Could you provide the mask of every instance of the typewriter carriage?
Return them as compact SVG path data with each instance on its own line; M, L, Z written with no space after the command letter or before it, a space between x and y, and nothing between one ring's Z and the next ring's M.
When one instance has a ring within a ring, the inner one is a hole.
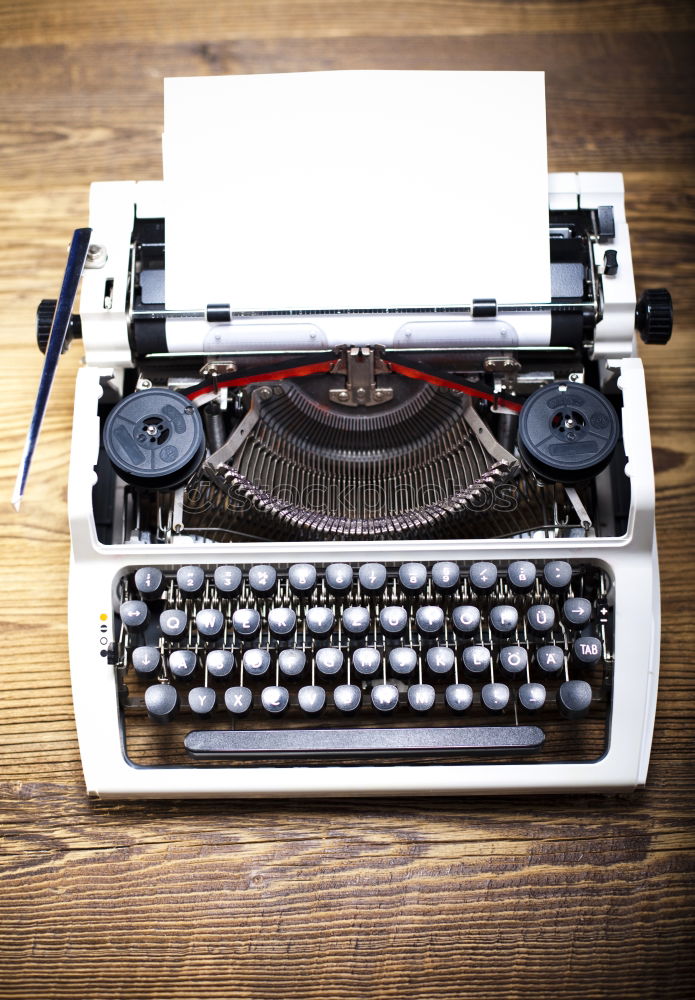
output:
M553 279L553 330L548 348L442 347L405 350L377 346L319 352L180 354L163 351L167 317L162 301L165 258L164 219L135 219L125 271L115 281L124 288L129 345L134 364L106 383L100 411L101 424L120 394L147 392L148 386L170 387L185 395L192 387L208 387L200 409L206 434L207 459L179 490L137 490L115 477L102 450L98 463L95 502L98 539L107 544L143 540L164 545L185 539L206 542L433 538L576 537L624 533L630 501L623 446L619 442L610 469L574 488L540 478L520 463L517 442L518 416L498 395L521 402L535 389L561 379L598 385L620 413L620 400L609 371L598 358L597 317L609 312L595 255L606 213L582 209L550 212L549 236ZM279 367L302 376L264 380L263 367ZM110 296L101 303L101 329L113 305L113 279L108 280ZM459 378L469 388L461 392L435 383ZM224 307L209 307L210 318L226 320ZM414 371L420 378L400 376L395 370ZM477 386L483 399L464 394ZM490 304L476 305L482 320ZM322 368L321 374L305 374L306 368ZM94 354L98 339L90 337L90 351Z

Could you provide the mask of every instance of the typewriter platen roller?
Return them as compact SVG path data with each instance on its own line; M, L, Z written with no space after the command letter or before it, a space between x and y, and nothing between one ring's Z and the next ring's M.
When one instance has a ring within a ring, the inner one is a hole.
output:
M248 316L215 302L189 311L166 309L164 288L167 262L166 216L159 184L94 184L79 317L66 297L39 306L38 333L51 373L66 339L82 337L87 362L78 377L70 484L73 557L70 593L71 663L82 756L89 790L100 795L371 794L633 787L646 779L658 671L658 593L653 520L653 483L643 372L634 347L636 328L646 342L666 343L673 323L666 290L648 290L636 304L620 174L550 175L547 236L552 288L550 301L502 304L490 298L439 308Z

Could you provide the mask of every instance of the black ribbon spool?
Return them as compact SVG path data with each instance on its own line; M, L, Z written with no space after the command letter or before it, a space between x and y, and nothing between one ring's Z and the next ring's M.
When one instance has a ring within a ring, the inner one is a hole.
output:
M153 388L132 393L124 398L113 408L104 425L103 444L109 458L119 476L126 482L141 489L162 490L174 489L186 482L199 467L205 454L206 442L202 420L196 408L185 396L165 388Z
M619 439L620 430L618 417L613 406L601 393L581 383L555 382L542 387L531 394L523 405L519 416L518 445L520 455L526 465L540 480L570 485L592 479L608 465Z

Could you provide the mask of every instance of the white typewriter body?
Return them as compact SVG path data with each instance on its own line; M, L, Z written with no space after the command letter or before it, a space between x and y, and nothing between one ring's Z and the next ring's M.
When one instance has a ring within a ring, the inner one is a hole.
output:
M167 218L160 185L154 182L98 184L92 186L90 223L93 242L108 249L107 263L84 271L80 306L85 362L77 377L69 484L69 514L72 543L69 595L69 637L72 684L82 764L89 793L100 797L428 795L627 790L644 784L647 775L658 681L660 620L659 580L654 527L654 485L644 373L635 346L635 295L621 174L550 174L550 210L613 208L616 231L610 247L618 252L619 273L602 278L603 314L595 329L591 356L602 381L616 378L622 397L621 421L629 489L629 511L624 532L596 536L414 539L276 541L264 547L253 541L202 543L186 531L159 546L136 540L106 544L97 537L93 499L100 439L99 403L106 384L121 390L128 372L137 364L129 337L129 290L133 218ZM507 563L513 559L582 561L588 557L608 574L614 621L612 700L605 751L592 761L556 761L539 756L530 761L489 763L479 756L463 762L361 763L279 766L151 766L135 764L126 751L119 709L119 674L106 652L115 632L114 580L134 566L168 567L190 563L206 567L232 562L244 567L269 560L279 564L343 561L355 563L451 560L467 564L479 558ZM311 316L310 323L324 331L327 345L371 343L374 334L362 317L354 319L346 342L344 319ZM385 343L416 316L380 317L379 343ZM527 313L504 318L515 329L532 330ZM167 337L175 344L186 319L168 321ZM595 244L593 250L599 272L605 247ZM475 318L460 317L478 329Z

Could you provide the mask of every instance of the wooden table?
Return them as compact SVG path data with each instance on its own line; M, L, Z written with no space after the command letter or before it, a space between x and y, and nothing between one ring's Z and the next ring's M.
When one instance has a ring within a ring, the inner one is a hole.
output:
M0 334L3 349L1 462L4 583L2 590L2 770L3 826L0 997L333 998L513 998L686 997L693 972L693 727L695 708L693 601L693 270L693 23L687 3L605 1L504 3L272 0L211 5L189 1L0 2ZM22 515L9 512L9 497L41 362L32 340L36 301L57 291L69 232L86 221L89 181L158 178L164 76L375 67L437 69L546 69L551 170L624 170L638 288L667 285L675 298L678 327L669 347L644 349L658 486L657 505L664 610L660 700L648 787L632 796L249 802L102 803L84 796L71 704L66 639L66 484L73 383L80 352L74 348L61 364Z

